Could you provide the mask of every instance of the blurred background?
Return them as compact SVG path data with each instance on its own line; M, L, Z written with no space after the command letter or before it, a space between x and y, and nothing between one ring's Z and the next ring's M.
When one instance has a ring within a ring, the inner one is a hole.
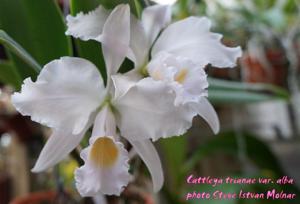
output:
M166 182L160 194L153 194L151 187L151 179L146 167L138 157L134 157L131 162L131 171L135 179L126 189L120 198L108 196L108 203L160 203L164 204L201 203L200 199L185 201L186 192L210 192L216 189L208 185L186 185L186 179L188 175L219 177L264 177L276 179L287 176L296 182L292 185L223 185L219 187L225 192L239 192L240 188L253 192L264 192L273 188L298 194L295 200L207 200L202 203L211 204L220 203L229 204L292 203L299 204L300 172L300 91L300 0L156 0L150 3L173 4L173 19L179 20L192 15L209 17L213 23L213 31L224 34L223 43L229 46L241 45L243 49L243 57L239 59L238 66L233 69L217 69L210 66L206 67L209 77L209 98L218 112L221 122L221 131L219 135L213 135L207 124L200 118L195 118L193 126L185 136L161 140L155 143L162 160ZM0 180L0 204L81 203L97 203L91 199L82 199L76 192L73 176L74 169L82 163L76 150L60 164L44 173L34 175L30 172L47 138L50 134L50 130L35 123L17 113L10 101L11 93L19 90L23 80L28 77L36 78L35 61L41 65L62 56L79 56L90 60L100 67L104 67L100 45L95 42L83 42L66 37L64 16L70 13L75 14L81 11L89 11L101 4L108 8L112 8L121 2L130 3L133 13L137 12L137 1L141 10L149 1L111 0L0 0ZM122 70L128 70L132 65L128 59L122 66ZM86 146L87 138L80 146ZM104 69L99 70L105 76Z

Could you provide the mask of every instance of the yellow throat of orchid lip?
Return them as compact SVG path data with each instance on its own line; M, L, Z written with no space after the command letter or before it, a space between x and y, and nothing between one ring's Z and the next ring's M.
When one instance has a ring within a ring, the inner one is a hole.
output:
M107 137L101 137L97 139L92 146L89 156L91 160L95 165L99 167L106 168L113 166L116 162L118 158L119 152L118 148L115 143L111 138Z
M179 83L181 84L184 83L184 82L186 79L188 73L188 69L184 68L182 69L175 75L174 80ZM155 70L152 74L152 78L156 80L163 80L163 76L160 70Z
M175 81L176 81L181 84L185 81L188 71L187 69L182 69L178 72L180 73L177 73L175 77Z
M155 70L152 74L152 78L155 80L162 80L163 78L160 70Z

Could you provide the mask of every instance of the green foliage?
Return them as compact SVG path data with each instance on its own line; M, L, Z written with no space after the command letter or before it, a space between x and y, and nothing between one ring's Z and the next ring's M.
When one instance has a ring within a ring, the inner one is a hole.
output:
M261 10L265 10L270 8L274 6L275 5L277 0L263 0L265 1L258 0L254 0L253 3L256 7L257 9Z
M137 16L139 16L140 10L140 9L144 7L144 4L141 3L140 0L98 0L99 3L105 7L109 9L113 9L116 6L120 4L129 4L132 12Z
M4 83L8 84L19 89L21 86L22 80L12 63L4 61L0 61L0 81Z
M298 5L299 7L300 3L298 0L287 0L285 6L284 4L284 9L285 13L296 14L298 14L298 9L299 11Z
M15 41L5 32L2 30L0 30L0 44L4 45L10 52L17 56L30 66L33 70L34 71L37 73L42 69L40 65L32 58L28 52Z
M1 0L0 13L0 28L6 32L17 42L33 56L39 64L43 65L54 59L64 56L72 55L72 52L70 40L64 33L66 28L60 11L54 0ZM30 76L36 76L37 73L30 68L12 52L11 58L20 74L23 78Z
M222 133L218 135L206 143L198 147L198 149L193 155L187 162L185 166L185 171L191 171L196 164L202 159L214 153L219 152L226 153L233 156L237 156L239 150L238 143L236 138L236 134L233 132L225 132L227 133ZM244 141L245 139L246 153L249 159L255 164L262 169L273 171L278 175L283 175L283 171L280 166L275 156L271 151L268 146L254 136L247 133L243 133Z
M228 176L235 178L247 177L256 178L262 177L265 178L272 178L275 180L285 175L286 175L278 162L276 157L265 143L255 136L245 132L238 135L234 132L228 132L222 133L203 143L194 150L190 156L186 154L187 146L178 145L176 139L174 144L169 144L174 141L167 140L165 142L160 142L163 154L166 160L172 160L166 165L171 165L172 167L168 169L166 179L180 181L173 186L166 186L164 192L168 199L172 201L172 203L198 203L202 201L198 199L183 202L187 192L213 192L216 190L220 190L224 192L237 192L241 189L253 192L264 192L273 188L274 188L280 191L283 190L286 192L299 194L299 190L296 186L292 185L278 186L280 185L262 185L258 184L245 186L224 184L213 187L207 184L197 185L186 185L185 178L182 176L186 176L196 170L196 166L200 164L205 159L217 154L228 155L239 161L240 146L237 137L242 137L245 143L245 152L247 163L255 166L257 170L251 175L247 174L246 175L242 168L239 172L231 172ZM246 204L269 203L267 202L254 200L252 201L247 199L245 200L205 200L205 203L214 204L221 203L233 203ZM290 202L291 203L299 203L299 198ZM286 201L277 201L276 203L284 204ZM182 150L184 157L178 155L179 155ZM187 145L186 140L182 144ZM213 177L215 175L209 175ZM179 176L180 180L177 180ZM171 175L176 175L172 177Z
M185 135L181 136L164 139L159 142L162 152L164 162L164 168L168 173L167 175L173 178L174 178L174 183L169 183L170 187L174 189L174 190L180 188L180 184L182 181L184 175L181 174L181 172L180 168L177 168L182 166L186 159L187 153L187 140Z
M259 83L253 84L241 82L228 81L214 78L209 78L209 83L210 85L208 91L209 99L214 103L226 103L230 104L245 103L259 102L264 101L277 99L281 99L285 100L289 98L289 95L287 91L279 87L269 84L263 84Z
M251 103L256 102L267 101L275 98L271 97L273 96L269 96L265 94L241 91L225 90L226 89L221 90L217 90L209 89L208 96L209 99L212 103L217 104L232 104L230 105L245 103Z

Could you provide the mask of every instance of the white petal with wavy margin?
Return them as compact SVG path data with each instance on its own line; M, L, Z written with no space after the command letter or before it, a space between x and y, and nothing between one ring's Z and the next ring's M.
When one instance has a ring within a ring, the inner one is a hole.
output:
M127 185L132 178L128 172L129 168L128 159L128 153L124 147L122 143L116 141L111 137L107 137L111 139L118 150L118 157L116 161L112 166L106 167L102 167L96 164L91 160L90 156L92 147L94 143L90 144L90 146L81 151L81 156L85 163L82 167L78 168L75 172L76 187L80 194L85 197L88 196L94 196L100 193L108 195L115 195L119 196L120 194ZM101 137L97 138L100 139Z
M176 95L174 91L166 84L160 81L156 81L151 78L146 78L137 82L133 87L129 81L128 83L131 87L125 95L114 100L113 103L119 113L117 119L117 124L120 129L121 135L125 135L132 140L137 140L151 138L155 140L185 133L192 124L192 118L197 114L188 106L175 106L174 102ZM124 80L122 85L125 85Z
M82 12L79 13L75 16L68 15L66 18L67 27L66 35L70 35L74 37L79 38L86 41L91 39L99 41L99 37L102 33L103 27L106 20L109 15L110 11L105 9L101 6L100 6L96 8L96 9L85 14Z
M237 57L241 57L242 52L240 47L228 47L224 46L221 42L222 35L210 32L211 23L209 19L204 17L201 18L197 17L190 17L176 22L167 27L161 34L153 47L152 52L152 58L161 51L165 51L170 53L188 58L203 67L209 63L214 66L222 68L225 67L232 67L236 66Z
M96 67L90 62L84 59L72 57L63 57L58 60L53 61L44 66L35 83L29 78L25 79L20 93L15 93L12 97L12 102L16 108L21 114L31 116L32 120L43 124L58 130L64 130L75 135L80 134L87 124L91 113L97 109L101 104L106 94L102 79L100 74Z

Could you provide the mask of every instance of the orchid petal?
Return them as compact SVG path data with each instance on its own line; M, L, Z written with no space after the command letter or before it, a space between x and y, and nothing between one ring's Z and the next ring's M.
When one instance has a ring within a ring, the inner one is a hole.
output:
M142 77L139 73L138 74L136 69L133 70L122 75L120 74L114 75L111 77L114 84L114 98L116 99L121 97L126 94L129 89L137 83L135 82L137 82L142 79Z
M207 90L208 85L207 78L206 74L203 68L196 65L189 60L180 56L175 56L165 52L160 52L148 65L148 71L151 77L157 80L160 80L170 85L176 94L176 98L174 102L176 106L181 104L182 105L190 106L198 114L206 120L211 127L215 134L219 131L219 122L218 117L214 109L207 99Z
M78 135L85 127L92 112L98 108L103 100L106 94L101 76L96 67L87 60L73 57L64 57L58 60L55 60L45 65L35 83L28 78L25 80L20 93L15 93L12 97L12 101L17 110L22 114L26 116L30 115L32 120L56 129L63 130L74 135Z
M207 95L207 86L208 88L207 76L204 69L200 66L195 64L190 60L186 58L180 56L176 56L165 52L160 52L155 56L147 66L149 75L154 79L163 81L171 85L176 93L175 105L195 101L193 102L198 102L199 98Z
M153 144L148 140L140 140L138 141L130 141L134 149L139 155L142 159L148 168L152 178L153 184L154 192L158 192L162 187L164 182L164 177L160 159L158 154Z
M128 159L128 153L121 142L117 142L111 137L99 137L98 140L104 138L108 139L115 149L116 147L117 155L116 161L108 166L105 166L105 162L101 164L102 160L100 158L100 164L93 160L93 157L96 156L102 158L110 152L104 152L107 147L102 144L98 149L96 153L99 153L99 155L94 155L93 148L93 145L97 145L96 139L91 145L86 148L81 152L81 156L85 163L82 167L78 168L75 172L75 176L76 186L81 196L94 196L100 193L110 195L120 195L120 194L131 179L131 177L128 172L129 168Z
M148 55L150 51L151 44L147 38L144 28L142 24L135 16L131 15L130 28L130 49L128 55L127 53L128 58L132 60L135 64L135 68L141 68L147 61Z
M171 7L166 5L153 5L155 6L150 6L144 9L141 19L143 25L147 36L147 40L148 38L151 45L155 40L160 31L168 25L171 21Z
M207 98L203 97L202 96L198 103L192 103L190 104L195 110L198 114L200 116L208 123L215 134L216 134L219 132L220 128L220 124L218 116L214 108L210 103Z
M102 43L102 48L106 66L107 70L107 73L109 80L111 75L117 73L120 66L125 58L127 54L129 49L130 33L130 10L128 5L121 4L114 9L107 19L104 25L102 34L99 39Z
M101 6L99 6L99 7L92 11L86 14L81 13L83 12L78 13L75 17L68 15L66 18L67 22L67 26L68 28L66 32L66 35L70 35L74 37L79 38L86 41L91 39L99 41L99 37L102 33L103 27L106 20L110 12Z
M92 132L92 136L97 136L97 137L106 135L105 126L106 126L106 122L108 111L108 109L106 105L105 108L104 106L98 114L97 114L94 122L94 126Z
M210 63L214 66L222 68L225 67L232 67L236 66L236 62L237 58L241 56L242 52L240 47L234 47L232 48L224 46L220 41L222 37L222 35L217 34L210 32L211 23L208 19L204 17L200 18L196 17L190 17L172 24L165 29L160 36L153 47L152 52L152 58L161 51L165 51L170 53L188 58L192 60L199 65L203 67Z
M130 48L131 48L127 54L128 58L132 60L135 64L135 67L139 69L147 63L148 57L152 44L161 30L171 21L171 11L169 6L155 5L146 8L143 12L142 17L142 22L135 18L135 16L131 15L130 30L131 30L130 37Z
M84 131L79 134L75 135L72 134L72 133L61 130L59 131L54 130L52 135L49 138L47 142L43 148L35 165L33 169L32 168L32 172L40 172L52 167L59 162L65 158L80 142L84 135Z
M164 138L176 135L181 135L187 131L187 129L191 127L192 123L192 119L195 115L194 111L188 106L174 105L174 101L176 96L169 86L160 81L156 81L151 78L145 78L138 82L128 90L126 94L119 98L114 100L113 103L119 113L117 119L117 123L121 133L121 135L125 135L132 140L137 140L151 138L156 140L162 137Z

